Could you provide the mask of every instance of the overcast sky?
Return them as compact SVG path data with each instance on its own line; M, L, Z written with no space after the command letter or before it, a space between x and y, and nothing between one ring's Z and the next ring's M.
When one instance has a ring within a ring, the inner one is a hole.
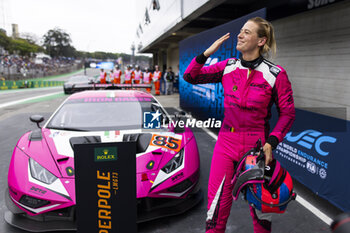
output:
M135 38L137 26L142 17L138 16L134 1L144 1L142 0L101 0L97 1L87 0L0 0L0 13L2 17L0 19L0 27L5 29L8 35L12 34L11 23L18 24L19 33L32 33L40 38L49 30L58 27L70 34L72 41L72 45L78 50L93 52L96 51L131 53L131 45Z

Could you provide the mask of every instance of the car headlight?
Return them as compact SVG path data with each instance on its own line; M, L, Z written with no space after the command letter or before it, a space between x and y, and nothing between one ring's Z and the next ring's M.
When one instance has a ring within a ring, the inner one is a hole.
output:
M30 166L30 170L32 177L44 183L49 184L51 184L58 178L50 172L39 164L34 159L30 158L29 161Z
M161 169L164 172L168 174L175 170L182 165L183 161L184 153L184 149L182 149Z

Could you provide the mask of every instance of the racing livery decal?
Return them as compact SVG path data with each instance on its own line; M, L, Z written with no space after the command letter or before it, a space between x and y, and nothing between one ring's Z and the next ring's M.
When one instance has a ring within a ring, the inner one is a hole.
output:
M173 150L177 152L180 150L181 146L181 139L179 139L169 136L160 135L154 134L152 137L150 144L152 146L156 146L168 149Z

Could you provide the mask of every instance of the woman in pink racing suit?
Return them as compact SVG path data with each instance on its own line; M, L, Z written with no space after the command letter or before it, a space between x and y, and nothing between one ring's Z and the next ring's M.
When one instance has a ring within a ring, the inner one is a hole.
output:
M275 52L276 46L272 24L261 18L257 17L248 20L244 25L238 35L236 49L241 52L240 59L231 58L207 67L202 67L209 56L216 52L223 42L230 37L229 32L217 40L203 53L192 60L184 74L184 79L188 82L194 84L222 82L224 90L224 100L225 116L213 153L208 188L208 209L206 223L206 232L225 232L226 226L232 203L232 188L231 181L234 171L234 165L244 153L253 147L259 138L263 141L266 165L272 161L272 152L290 129L295 118L295 112L292 88L285 70L281 67L272 63L263 57ZM253 221L255 233L271 232L271 215L263 213L250 207L250 211ZM269 122L271 115L271 107L275 102L279 115L278 122L270 133Z

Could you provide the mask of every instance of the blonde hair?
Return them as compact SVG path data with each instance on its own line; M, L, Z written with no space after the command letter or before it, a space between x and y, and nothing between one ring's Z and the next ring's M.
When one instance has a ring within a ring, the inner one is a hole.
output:
M276 44L274 32L274 29L271 23L264 19L260 17L255 17L250 19L247 21L252 21L258 25L258 29L257 33L259 38L265 37L267 38L266 42L264 46L260 47L260 55L267 57L272 56L270 57L275 57L276 53Z

